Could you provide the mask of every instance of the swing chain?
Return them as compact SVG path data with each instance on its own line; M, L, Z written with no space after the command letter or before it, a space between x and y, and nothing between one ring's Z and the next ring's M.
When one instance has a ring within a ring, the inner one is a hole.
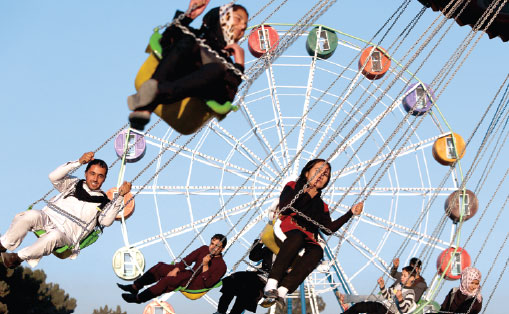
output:
M192 36L202 48L204 48L223 64L228 70L232 70L236 75L240 77L244 80L246 80L249 78L245 75L231 63L224 58L218 54L218 52L213 49L207 44L206 44L204 39L199 38L185 26L181 24L181 21L197 7L197 5L193 5L193 6L186 11L186 12L181 14L176 18L170 22L159 26L155 29L165 29L169 27L174 25L180 29L184 34Z
M180 23L181 18L174 21L174 25L178 27L184 34L192 36L201 47L206 49L210 53L218 60L229 70L233 71L236 75L240 77L244 80L248 80L248 76L244 75L239 69L235 67L232 63L227 61L224 57L220 56L218 52L213 49L206 43L204 39L199 38L192 32L186 27Z

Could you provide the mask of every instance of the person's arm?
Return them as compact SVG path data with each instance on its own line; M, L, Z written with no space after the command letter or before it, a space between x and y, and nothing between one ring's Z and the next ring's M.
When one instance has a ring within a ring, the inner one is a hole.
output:
M390 274L391 277L397 280L399 280L401 276L401 273L398 272L399 262L399 258L394 258L393 261L393 266L391 267Z
M334 221L330 222L330 216L327 209L327 215L324 215L328 220L326 224L323 225L328 226L331 231L335 232L341 228L344 224L348 222L353 215L360 215L363 209L363 201L352 206L350 210L339 218ZM325 203L324 206L326 206Z
M330 216L328 213L324 216L329 218L328 219L328 223L324 224L326 226L333 232L335 232L340 229L343 225L347 223L353 215L352 211L350 209L349 211L337 219L333 221L332 222ZM325 233L329 235L330 233L325 230L321 230Z
M400 293L397 295L399 303L399 307L401 311L401 312L406 313L415 305L415 296L413 290L409 289L408 288L409 292L405 295L404 299Z
M482 308L482 301L478 301L477 298L474 302L474 306L473 304L471 311L470 309L470 314L479 314L481 312Z
M201 250L203 250L203 247L207 248L208 251L208 247L207 246L203 246L193 251L185 257L178 263L177 262L176 267L180 269L180 270L184 270L187 266L191 266L194 262L196 262L200 254Z
M279 207L281 210L289 204L292 203L291 202L297 194L299 192L297 188L293 188L287 184L284 188L280 196ZM303 192L299 197L293 204L292 207L297 208L297 209L301 207L311 200L310 194ZM282 215L288 215L294 212L289 208L281 212Z
M377 281L378 284L382 295L385 299L390 299L390 294L388 290L386 289L385 284L385 283L382 277L380 277Z
M203 271L197 276L197 280L201 281L201 285L205 288L210 288L214 286L218 282L219 282L226 272L226 266L222 258L218 257L213 257L209 267L203 269Z
M124 196L131 190L131 183L125 181L119 188L119 196L115 199L106 204L100 215L98 220L100 225L106 227L111 226L119 212L122 210L123 200Z
M60 192L62 192L66 190L75 183L78 179L74 177L67 174L81 165L89 162L94 159L94 152L86 152L78 159L80 160L72 161L68 162L60 166L53 171L49 175L49 179L55 188Z

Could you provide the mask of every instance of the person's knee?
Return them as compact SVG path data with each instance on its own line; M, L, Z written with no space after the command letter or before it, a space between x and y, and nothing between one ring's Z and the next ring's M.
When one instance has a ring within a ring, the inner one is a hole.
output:
M40 213L36 211L32 210L27 210L29 211L26 211L19 213L14 217L13 222L19 223L20 222L31 222L35 221L40 217Z

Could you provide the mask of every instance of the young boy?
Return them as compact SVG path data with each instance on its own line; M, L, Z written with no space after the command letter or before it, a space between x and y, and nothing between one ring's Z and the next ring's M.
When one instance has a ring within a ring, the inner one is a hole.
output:
M413 282L412 288L415 293L415 299L417 303L420 300L423 294L427 289L427 284L424 278L420 276L422 268L422 261L416 257L412 257L409 262L409 266L415 269L415 275L416 273L414 284ZM398 272L399 262L399 258L395 258L393 261L393 267L391 268L390 275L392 278L396 279L396 282L400 282L401 272Z
M345 303L357 302L343 313L348 314L357 313L380 314L385 314L410 313L416 308L415 295L414 291L411 287L415 279L415 271L413 267L407 266L402 269L401 283L396 282L387 290L383 279L381 276L377 281L380 287L381 295L340 295L340 300L344 309L346 307Z
M174 265L170 265L160 262L136 280L130 285L125 285L117 284L119 288L130 293L123 293L122 298L129 303L143 303L164 293L169 293L182 286L195 290L213 287L223 276L226 272L226 265L222 257L222 252L226 246L227 240L225 236L221 234L217 234L212 237L209 246L205 245L192 252L180 262ZM140 293L138 293L143 287L151 284L155 284ZM195 263L191 270L185 268L190 266Z

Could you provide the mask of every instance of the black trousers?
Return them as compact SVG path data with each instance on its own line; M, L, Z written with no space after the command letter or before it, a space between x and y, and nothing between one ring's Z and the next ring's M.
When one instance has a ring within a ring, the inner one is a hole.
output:
M323 257L323 249L318 245L310 242L306 235L302 232L298 230L292 230L285 233L287 237L280 247L280 250L273 265L269 278L277 280L280 286L286 287L291 292L295 291L296 289L315 268ZM299 263L287 274L286 273L288 269L302 248L306 249L304 255L299 259Z
M221 290L222 295L219 300L217 311L220 313L226 313L230 304L235 296L236 298L235 302L229 313L232 314L240 314L245 310L256 312L257 303L263 297L263 289L265 285L265 281L260 278L257 272L247 271L237 272L223 279L223 284Z
M378 302L368 301L366 302L360 302L355 304L346 311L345 310L344 314L355 314L359 313L376 314L392 314L384 305Z

